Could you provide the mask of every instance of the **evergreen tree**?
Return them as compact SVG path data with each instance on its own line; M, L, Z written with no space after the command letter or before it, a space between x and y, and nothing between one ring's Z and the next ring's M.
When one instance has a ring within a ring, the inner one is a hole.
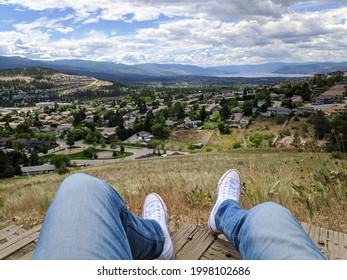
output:
M199 117L202 122L203 122L205 121L207 117L207 113L205 107L206 106L202 106L201 111L200 109Z
M29 159L30 166L34 166L39 165L39 157L37 151L34 149L32 149L31 152Z
M314 125L315 135L317 139L323 139L326 135L326 134L330 132L331 128L331 125L329 120L325 115L323 111L319 110L313 115L312 121L313 127Z
M10 161L8 157L4 152L0 150L0 178L8 178L13 176L14 175L14 171L10 163Z

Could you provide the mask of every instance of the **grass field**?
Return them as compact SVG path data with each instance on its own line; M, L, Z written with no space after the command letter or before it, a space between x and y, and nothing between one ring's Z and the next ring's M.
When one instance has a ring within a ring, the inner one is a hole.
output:
M72 170L70 174L77 172L83 172L101 178L116 188L134 213L140 215L144 197L151 192L157 192L163 197L169 209L170 231L175 232L183 223L205 224L216 198L216 185L221 175L229 168L236 168L241 172L243 179L243 189L240 204L247 209L265 201L275 201L290 209L298 219L319 226L340 231L347 232L347 165L346 161L331 159L329 154L306 153L291 152L275 149L239 149L235 151L202 153L185 156L126 161L113 164L85 168L77 170ZM49 174L30 177L20 177L0 180L0 229L11 223L23 224L27 228L42 222L47 209L60 184L67 175Z

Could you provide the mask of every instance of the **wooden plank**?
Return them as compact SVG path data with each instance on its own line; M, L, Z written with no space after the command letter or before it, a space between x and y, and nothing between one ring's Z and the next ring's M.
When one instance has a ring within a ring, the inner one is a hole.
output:
M340 253L341 259L346 260L347 260L347 234L340 232L339 233L339 237Z
M237 250L227 241L218 238L218 239L215 240L204 254L201 259L208 260L239 260L242 258L241 257Z
M6 239L7 240L13 239L14 238L25 232L26 231L22 228L16 225L11 225L9 228L0 234L0 240Z
M191 240L194 233L197 229L196 226L188 224L182 226L180 230L176 233L173 235L172 240L173 241L175 254L176 254L182 250L182 249L185 245L187 243Z
M182 247L180 251L176 252L176 258L174 259L189 260L196 260L201 258L204 253L209 247L213 242L215 238L208 230L200 228L198 228L190 237L188 242Z
M319 228L318 246L317 246L326 257L328 258L329 248L328 249L329 239L329 235L328 230L323 228Z
M30 230L27 231L21 235L5 243L0 245L0 259L3 259L7 257L25 246L34 241L38 239L39 235L39 232L41 228L41 225L39 225Z
M3 229L0 230L0 237L2 240L2 235L6 233L8 231L17 226L14 224L12 224L8 226Z

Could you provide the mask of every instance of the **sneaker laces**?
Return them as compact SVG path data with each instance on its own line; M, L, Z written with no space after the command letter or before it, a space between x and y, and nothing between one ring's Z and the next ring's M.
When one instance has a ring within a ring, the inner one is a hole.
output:
M163 221L163 219L162 214L163 210L160 204L158 203L153 202L148 205L147 206L145 212L145 217L148 219L153 219L159 222L159 221ZM164 212L165 214L165 211Z
M238 195L237 188L235 188L235 186L238 187L239 182L236 180L231 178L226 180L222 183L219 188L221 189L221 196L222 200L231 199L232 199L236 200Z

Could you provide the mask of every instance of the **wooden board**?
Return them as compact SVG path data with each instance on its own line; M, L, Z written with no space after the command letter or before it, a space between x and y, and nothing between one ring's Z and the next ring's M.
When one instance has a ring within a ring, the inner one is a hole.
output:
M13 224L0 231L0 239L1 243L4 243L4 241L9 241L9 240L14 238L20 235L26 231L22 228L18 226Z
M12 239L5 243L0 245L0 259L4 259L32 242L38 239L40 230L41 229L41 225L39 225L30 230L27 231L17 237Z
M192 225L183 225L181 229L172 236L175 253L175 259L187 260L237 260L242 259L237 251L226 239L222 234L218 238L212 235L206 227L199 227ZM0 245L0 260L10 256L15 259L31 259L33 253L34 243L28 246L27 245L37 241L41 225L27 231L15 225L11 225L0 231L0 238L6 242ZM329 230L305 223L301 223L302 226L318 247L328 259L343 260L347 260L347 234L345 233ZM25 247L25 250L20 250Z

